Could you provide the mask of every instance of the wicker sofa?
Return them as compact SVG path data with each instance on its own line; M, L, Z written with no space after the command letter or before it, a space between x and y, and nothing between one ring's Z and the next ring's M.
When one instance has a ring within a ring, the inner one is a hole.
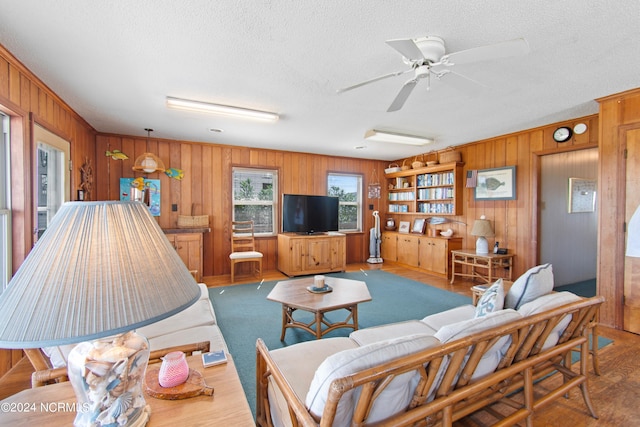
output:
M222 349L228 352L227 344L218 325L208 292L207 285L199 283L201 293L199 298L195 303L184 310L164 320L140 328L136 331L146 337L149 341L151 351L200 343L207 343L209 349ZM28 352L27 354L36 371L45 371L55 368L65 368L68 354L75 345L65 345L61 346L49 347Z
M259 426L274 426L415 425L448 425L495 402L508 400L516 409L501 420L506 426L525 420L530 425L535 410L561 396L574 387L579 387L590 415L596 417L587 389L588 329L595 325L602 297L584 299L568 292L553 293L547 286L544 291L528 272L515 282L505 300L512 302L523 282L534 285L528 298L519 298L517 308L497 309L476 318L479 307L465 306L415 320L354 331L349 338L331 338L301 343L270 351L260 339L257 343L257 391L256 420ZM555 371L561 372L565 380L555 389L533 394L535 381ZM580 352L580 364L572 369L571 354L578 347ZM523 403L516 404L510 396L517 391L523 392Z

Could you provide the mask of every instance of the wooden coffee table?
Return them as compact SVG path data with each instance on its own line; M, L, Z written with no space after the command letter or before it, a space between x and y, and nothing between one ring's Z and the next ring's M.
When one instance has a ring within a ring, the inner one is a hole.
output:
M333 288L332 292L318 294L308 291L307 287L313 284L313 277L278 282L266 298L271 301L282 303L282 330L280 340L283 342L287 328L299 328L315 335L317 340L329 332L339 328L347 328L358 329L358 304L372 299L365 282L340 278L326 277L325 282ZM332 322L325 318L325 313L340 309L346 309L349 313L344 321ZM314 314L314 320L308 323L301 322L293 318L295 310L303 310Z

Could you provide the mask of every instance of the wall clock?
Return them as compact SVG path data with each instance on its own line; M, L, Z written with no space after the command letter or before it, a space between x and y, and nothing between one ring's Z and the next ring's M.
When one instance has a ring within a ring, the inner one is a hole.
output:
M568 127L559 127L554 131L553 135L553 139L557 142L565 142L570 139L573 133L572 129Z

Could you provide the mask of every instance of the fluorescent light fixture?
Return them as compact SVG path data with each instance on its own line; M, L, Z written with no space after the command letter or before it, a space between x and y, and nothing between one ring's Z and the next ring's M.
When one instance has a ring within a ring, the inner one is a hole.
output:
M429 138L399 133L372 129L366 132L364 138L369 141L386 142L420 146L435 142L434 140Z
M263 111L218 104L170 97L166 97L167 107L209 113L226 115L269 121L276 121L279 119L279 115L275 113Z

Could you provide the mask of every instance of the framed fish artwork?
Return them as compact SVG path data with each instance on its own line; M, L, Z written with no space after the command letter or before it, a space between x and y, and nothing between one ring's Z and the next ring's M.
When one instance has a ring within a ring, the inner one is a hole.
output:
M160 183L160 179L148 179L140 177L136 178L120 178L120 201L141 201L147 205L152 216L160 216L160 204L161 198Z
M490 169L479 170L477 174L477 185L475 188L475 200L516 200L516 166L503 167Z

